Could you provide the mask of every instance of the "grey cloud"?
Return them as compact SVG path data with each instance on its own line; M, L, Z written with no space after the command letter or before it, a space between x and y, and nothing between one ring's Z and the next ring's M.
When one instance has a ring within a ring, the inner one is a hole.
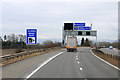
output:
M61 38L61 27L63 26L63 22L66 21L86 21L88 24L93 23L93 28L98 30L99 33L98 36L99 39L116 39L117 37L117 31L116 33L117 27L117 7L117 3L113 2L96 3L96 2L77 3L65 2L44 2L40 3L3 3L2 10L3 8L2 17L3 15L2 21L3 19L3 30L4 34L7 33L13 32L18 33L22 33L24 34L25 29L31 27L36 27L38 30L40 35L50 38Z

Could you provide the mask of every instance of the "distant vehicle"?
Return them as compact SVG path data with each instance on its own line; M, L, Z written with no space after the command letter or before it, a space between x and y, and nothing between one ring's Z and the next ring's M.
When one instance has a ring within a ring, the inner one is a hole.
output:
M91 46L92 49L94 46Z
M77 37L67 37L67 46L66 47L68 52L73 51L77 51Z
M109 49L113 49L113 47L111 46L109 46Z

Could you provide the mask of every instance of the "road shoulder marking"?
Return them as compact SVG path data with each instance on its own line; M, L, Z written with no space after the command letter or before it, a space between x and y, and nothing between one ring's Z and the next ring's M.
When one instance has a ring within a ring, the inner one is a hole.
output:
M91 53L100 60L104 62L110 66L118 70L120 70L119 68L108 62L99 57L92 52L92 50L90 50Z
M38 67L27 76L24 80L26 80L32 76L39 70L49 62L58 56L64 53L65 52L61 52L57 54L45 61Z

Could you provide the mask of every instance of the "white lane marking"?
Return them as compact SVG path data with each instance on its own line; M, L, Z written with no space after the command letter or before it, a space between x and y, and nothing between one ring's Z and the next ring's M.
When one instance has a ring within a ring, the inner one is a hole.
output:
M78 65L80 63L78 60Z
M80 70L84 70L81 68L80 66Z
M118 70L120 70L120 68L119 68L108 62L97 56L92 52L92 50L89 51L96 57L110 66Z
M43 63L36 69L29 74L26 78L27 79L23 79L26 80L36 73L36 72L44 66L49 62L58 56L64 53L65 52L61 52L56 55L50 58Z
M77 58L76 58L77 60L79 59Z
M77 55L76 58L78 57Z

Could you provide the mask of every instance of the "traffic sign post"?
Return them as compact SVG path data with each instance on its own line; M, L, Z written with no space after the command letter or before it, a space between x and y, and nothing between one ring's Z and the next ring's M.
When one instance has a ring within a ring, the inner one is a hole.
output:
M27 29L26 33L27 31L26 35L27 33L26 38L26 44L30 45L28 44L33 45L37 44L37 29Z

